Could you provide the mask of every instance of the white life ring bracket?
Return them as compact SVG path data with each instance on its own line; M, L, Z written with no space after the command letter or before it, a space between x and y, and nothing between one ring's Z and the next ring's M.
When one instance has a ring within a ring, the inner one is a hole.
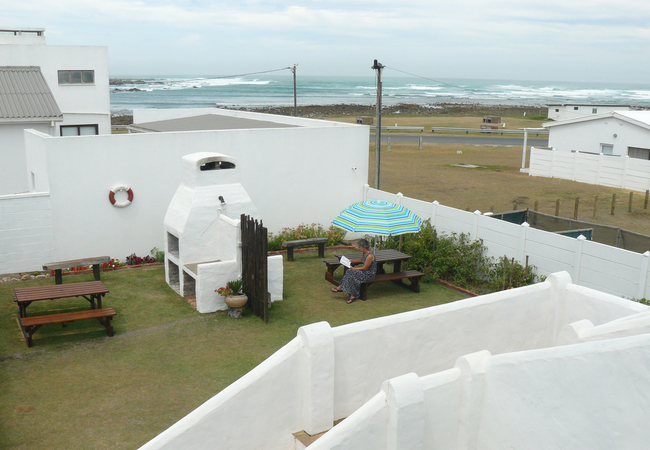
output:
M127 186L116 186L110 190L109 196L109 200L113 206L119 208L123 208L131 204L133 200L134 196L132 189ZM128 196L126 201L117 202L115 198L115 194L121 191L126 192Z

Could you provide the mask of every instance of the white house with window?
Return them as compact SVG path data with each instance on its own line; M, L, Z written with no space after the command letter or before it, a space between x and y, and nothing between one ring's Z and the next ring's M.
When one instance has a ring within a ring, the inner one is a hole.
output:
M619 156L627 156L643 159L650 160L650 111L614 111L604 114L590 115L562 121L543 123L544 127L549 129L549 147L562 151L572 151Z
M598 114L603 114L616 111L630 111L630 106L605 104L601 105L595 104L550 104L548 107L548 119L558 121L585 117Z
M108 51L106 47L74 46L56 46L46 45L45 30L41 28L0 28L0 141L2 145L0 149L0 195L27 191L34 188L30 183L30 175L27 171L24 146L24 129L34 129L52 136L67 136L111 134L108 64Z
M567 179L586 183L610 186L639 191L650 190L650 111L614 111L608 113L542 124L549 129L549 148L531 148L530 165L526 171L532 176L540 176Z

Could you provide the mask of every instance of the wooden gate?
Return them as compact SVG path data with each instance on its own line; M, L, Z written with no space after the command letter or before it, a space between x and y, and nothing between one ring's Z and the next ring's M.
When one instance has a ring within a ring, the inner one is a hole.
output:
M243 291L248 296L251 307L254 313L263 319L265 323L268 323L268 309L270 301L270 294L268 291L268 272L267 259L268 237L267 229L263 225L261 221L259 222L244 214L241 214L242 266Z

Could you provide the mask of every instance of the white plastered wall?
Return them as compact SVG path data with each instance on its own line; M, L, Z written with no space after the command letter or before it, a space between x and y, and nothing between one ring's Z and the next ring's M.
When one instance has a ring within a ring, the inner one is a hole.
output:
M49 135L52 130L49 121L44 123L25 122L15 123L0 123L0 195L7 195L29 191L33 191L27 169L24 140L25 129L32 129Z
M181 156L202 151L217 152L236 157L240 163L242 184L257 207L264 225L272 232L304 223L320 223L327 226L342 209L359 200L367 180L368 156L368 126L335 125L308 119L303 127L292 128L91 136L73 137L48 137L40 133L26 132L28 170L35 173L37 190L50 191L55 259L64 260L106 254L121 259L134 252L140 255L148 254L153 247L162 248L164 214L182 178ZM109 189L119 185L129 186L135 192L132 204L125 208L114 208L108 200Z
M511 440L519 445L511 448L548 448L553 436L553 405L561 401L568 414L575 411L573 437L584 435L586 413L604 414L595 407L602 397L609 412L617 413L616 423L631 427L638 412L616 407L640 392L643 397L632 404L647 407L649 370L646 363L650 345L647 334L634 343L644 345L629 363L611 348L625 348L613 343L602 347L554 346L559 334L575 316L598 323L622 321L648 311L649 307L573 285L567 273L560 273L539 284L386 317L331 328L323 322L300 328L297 337L260 365L141 448L148 450L192 448L286 448L293 432L304 430L311 434L328 429L334 420L348 417L312 445L314 449L498 449ZM599 388L616 382L628 363L635 369L611 394ZM264 423L256 423L256 433L242 432L250 426L245 417L266 417ZM539 423L524 416L515 417L518 410L546 416ZM638 431L629 442L645 444L645 431ZM498 401L508 395L521 397L510 405ZM594 387L593 397L581 403L580 396ZM519 372L517 364L530 362L531 369ZM529 438L533 433L546 434L538 443ZM585 380L577 396L572 386ZM509 434L509 420L520 428ZM491 416L510 418L493 422ZM592 360L583 366L582 357ZM618 366L609 371L610 361ZM637 334L633 328L627 336Z

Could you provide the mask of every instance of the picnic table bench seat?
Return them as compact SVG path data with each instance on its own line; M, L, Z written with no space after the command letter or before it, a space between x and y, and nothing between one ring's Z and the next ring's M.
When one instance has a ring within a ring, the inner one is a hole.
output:
M408 270L406 271L377 274L373 280L367 281L361 284L360 289L360 299L365 300L367 299L367 288L374 283L385 281L391 281L395 283L408 288L416 293L420 293L420 286L419 281L424 275L424 273L414 270ZM404 280L409 280L410 284L404 283Z
M318 255L320 258L324 258L324 249L325 245L328 241L328 238L311 238L294 240L290 241L285 241L281 243L283 247L287 248L287 261L294 261L294 256L293 251L295 247L312 246L318 245Z
M32 337L37 330L43 325L60 323L64 324L68 322L87 319L97 319L106 329L109 337L113 337L113 329L111 323L111 318L117 314L113 308L104 308L100 309L95 309L73 312L53 314L20 318L21 324L24 332L28 347L33 347L33 342Z

